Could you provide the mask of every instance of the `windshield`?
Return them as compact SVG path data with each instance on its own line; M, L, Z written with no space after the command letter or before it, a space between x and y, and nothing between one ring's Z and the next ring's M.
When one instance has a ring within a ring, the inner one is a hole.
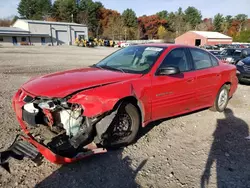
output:
M147 73L152 67L156 61L165 49L164 47L134 46L129 46L129 47L119 50L102 60L94 66L101 68L124 72L129 73L135 73L140 74Z
M222 50L223 51L219 54L222 55L226 55L230 56L233 55L233 54L235 50L233 49L226 49Z
M239 50L235 50L234 55L235 56L240 57L241 53L241 51Z
M222 55L227 55L227 50L221 50L223 51L219 54Z

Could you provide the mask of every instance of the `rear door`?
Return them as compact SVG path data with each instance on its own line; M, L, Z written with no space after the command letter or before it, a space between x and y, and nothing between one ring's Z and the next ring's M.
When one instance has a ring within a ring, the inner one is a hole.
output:
M213 104L215 97L216 96L218 91L217 92L220 83L221 75L218 60L212 56L212 55L205 51L197 48L189 48L190 53L193 60L196 78L196 92L197 90L196 96L197 100L195 105L199 108L207 107Z
M188 55L186 48L176 48L169 52L161 64L159 68L162 68L171 66L175 66L180 69L181 73L176 75L154 75L152 78L152 117L154 120L172 116L184 113L191 110L195 102L195 90L196 78L192 70L192 63Z

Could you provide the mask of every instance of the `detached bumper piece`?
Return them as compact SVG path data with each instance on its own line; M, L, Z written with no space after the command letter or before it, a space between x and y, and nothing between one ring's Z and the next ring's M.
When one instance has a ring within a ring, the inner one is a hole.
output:
M42 157L41 155L35 147L26 141L22 140L17 140L18 136L17 136L15 140L11 146L5 151L0 152L0 166L10 173L9 163L8 161L12 158L16 159L17 160L23 160L25 157L30 159L34 162L38 164L41 162Z

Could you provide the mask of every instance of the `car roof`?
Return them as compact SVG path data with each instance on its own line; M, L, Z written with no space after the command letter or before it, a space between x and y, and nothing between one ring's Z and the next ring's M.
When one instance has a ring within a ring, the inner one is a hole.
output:
M244 50L246 48L227 48L224 50Z
M138 44L138 46L142 46L157 47L166 47L164 48L169 47L178 47L193 48L198 48L194 46L183 45L179 44L164 43L147 43L145 44Z

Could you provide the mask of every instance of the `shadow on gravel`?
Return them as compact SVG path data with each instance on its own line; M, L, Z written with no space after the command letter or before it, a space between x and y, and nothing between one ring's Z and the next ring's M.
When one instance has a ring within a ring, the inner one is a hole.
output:
M190 116L188 115L193 114L200 112L201 112L208 109L209 108L205 108L201 109L194 111L179 115L168 118L157 120L150 123L145 127L141 128L137 136L136 142L137 141L147 134L149 132L155 127L166 121L180 117Z
M216 169L217 185L218 188L225 188L238 187L236 188L245 187L249 187L250 183L250 141L245 138L249 136L249 131L248 124L240 118L235 117L233 111L230 109L226 109L224 113L225 115L225 119L218 119L216 129L213 134L214 140L212 144L203 175L201 177L201 188L208 187L211 174L211 169L214 162ZM212 175L215 176L215 174Z
M105 154L94 156L76 163L71 164L62 166L61 168L54 172L48 177L39 183L34 187L39 188L47 188L51 187L70 188L98 188L102 187L106 188L133 188L140 187L135 180L137 174L143 167L147 162L146 160L142 161L134 170L131 166L131 160L128 156L122 159L122 149L118 150L111 151Z

